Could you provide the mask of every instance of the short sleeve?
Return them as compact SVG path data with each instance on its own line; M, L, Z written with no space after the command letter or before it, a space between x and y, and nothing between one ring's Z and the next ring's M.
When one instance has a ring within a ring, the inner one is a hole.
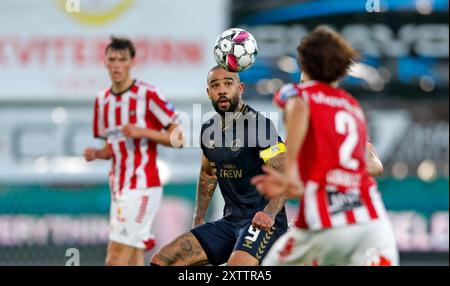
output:
M166 98L157 92L149 92L149 110L157 121L157 125L163 128L167 128L171 124L175 123L177 118L177 113L176 115L175 109L172 103L165 99Z
M93 136L96 138L102 138L106 139L106 132L104 124L104 119L102 115L99 97L97 96L95 99L94 107L93 126Z

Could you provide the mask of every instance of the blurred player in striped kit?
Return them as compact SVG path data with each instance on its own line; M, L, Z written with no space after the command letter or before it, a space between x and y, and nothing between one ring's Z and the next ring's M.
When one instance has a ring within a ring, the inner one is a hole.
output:
M287 160L285 172L281 175L265 166L266 175L257 176L252 181L262 193L269 197L283 193L291 197L300 198L300 208L295 227L277 241L263 262L263 265L398 265L398 253L392 228L388 218L375 181L370 175L376 175L380 173L376 156L371 145L367 143L367 131L365 115L357 100L344 90L337 88L334 83L345 75L357 54L339 34L321 26L304 39L298 48L299 59L303 72L303 84L291 84L283 87L274 99L274 103L285 110L287 129Z
M173 147L182 147L183 142L181 128L176 122L176 114L171 104L162 95L156 87L132 78L131 74L136 52L132 42L128 39L112 37L110 42L105 51L105 63L112 83L111 87L99 93L95 99L94 119L93 126L94 137L105 139L105 145L103 149L87 148L84 153L86 161L92 161L98 159L112 160L110 175L111 205L110 214L110 223L111 229L106 261L106 265L144 265L144 250L150 250L155 244L155 239L151 231L151 226L161 201L163 192L156 163L157 151L157 144Z

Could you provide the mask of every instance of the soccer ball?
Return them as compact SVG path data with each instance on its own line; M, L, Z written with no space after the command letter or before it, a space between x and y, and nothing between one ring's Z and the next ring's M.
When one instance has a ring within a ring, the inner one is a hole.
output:
M232 28L224 31L216 41L214 49L214 56L217 63L229 72L240 72L249 69L254 64L258 50L257 43L253 36L248 32L242 29Z

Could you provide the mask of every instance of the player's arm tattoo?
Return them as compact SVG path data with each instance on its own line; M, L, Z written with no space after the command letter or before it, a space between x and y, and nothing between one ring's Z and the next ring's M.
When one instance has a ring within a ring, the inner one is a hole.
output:
M279 173L283 173L284 172L286 156L286 152L279 154L276 156L268 160L266 164L274 169Z
M211 166L211 163L203 156L202 162L202 166L201 168L197 186L197 190L195 207L194 216L194 227L200 224L202 224L204 219L211 199L217 186L217 178L214 170Z
M278 213L283 207L287 201L288 197L284 195L279 196L271 199L267 205L264 211L267 214L272 218L274 219ZM275 169L277 172L282 173L284 170L286 157L286 153L282 153L268 160L266 164Z

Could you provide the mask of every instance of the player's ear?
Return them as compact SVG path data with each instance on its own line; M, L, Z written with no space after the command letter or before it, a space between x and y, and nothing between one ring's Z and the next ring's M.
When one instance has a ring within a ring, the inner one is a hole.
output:
M108 65L108 50L106 50L103 55L103 59L104 59L103 61L106 68Z
M209 99L211 99L210 91L209 87L206 88L207 94Z
M241 94L242 95L244 93L245 87L244 83L241 82L240 85L239 90L240 88Z

